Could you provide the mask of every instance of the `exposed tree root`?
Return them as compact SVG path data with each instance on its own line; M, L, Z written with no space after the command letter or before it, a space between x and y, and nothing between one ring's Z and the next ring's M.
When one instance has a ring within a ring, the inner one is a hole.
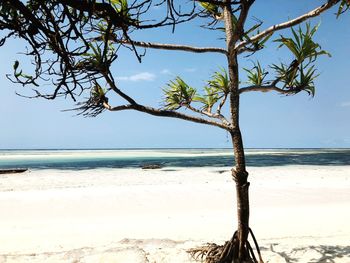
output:
M248 240L245 242L243 254L239 259L239 242L237 233L236 231L230 241L226 241L224 245L218 245L214 243L209 243L206 245L196 248L188 250L188 253L196 260L207 263L263 263L259 247L256 239L251 229L250 228L250 233L254 243L256 249L256 253L253 249ZM255 253L259 254L258 255L258 260L257 258Z

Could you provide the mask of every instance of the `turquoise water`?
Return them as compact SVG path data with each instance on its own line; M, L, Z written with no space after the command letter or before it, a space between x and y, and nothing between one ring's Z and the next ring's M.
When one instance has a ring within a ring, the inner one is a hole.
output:
M165 167L225 167L234 165L233 154L232 149L157 149L135 150L126 150L121 150L0 150L0 169L24 167L31 169L68 169L72 170L106 168L133 168L140 167L146 164L159 164ZM297 165L350 165L350 149L249 149L245 152L248 166L274 166Z

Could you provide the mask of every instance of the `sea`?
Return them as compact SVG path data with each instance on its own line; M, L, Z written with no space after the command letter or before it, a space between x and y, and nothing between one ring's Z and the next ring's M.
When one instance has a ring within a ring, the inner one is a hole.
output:
M230 167L234 166L233 149L83 149L62 149L54 150L0 150L0 169L27 168L31 170L51 169L60 170L77 170L107 168L139 168L148 165L158 165L162 167L184 167L188 168L203 167ZM248 166L257 167L276 166L299 165L334 166L345 166L350 165L350 149L246 149L246 161Z

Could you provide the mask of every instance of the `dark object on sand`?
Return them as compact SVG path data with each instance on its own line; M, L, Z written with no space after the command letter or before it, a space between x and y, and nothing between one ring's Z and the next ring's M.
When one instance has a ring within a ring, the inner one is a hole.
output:
M22 173L28 170L27 168L18 168L14 169L0 169L0 174L11 174L18 173Z
M142 166L142 169L160 169L163 167L159 164L146 164Z

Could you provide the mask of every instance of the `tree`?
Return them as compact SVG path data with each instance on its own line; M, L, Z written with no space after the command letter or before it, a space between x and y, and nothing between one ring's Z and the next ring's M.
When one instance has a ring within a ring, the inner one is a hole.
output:
M27 45L25 55L32 57L33 73L24 73L18 60L13 65L14 73L9 79L24 86L31 86L34 93L32 97L39 97L52 100L60 96L69 97L76 102L79 97L88 94L88 99L78 101L75 110L85 116L96 116L107 110L112 111L134 110L161 117L170 117L218 127L228 132L232 139L236 167L232 171L232 177L236 183L238 227L231 240L221 246L213 245L191 250L192 254L199 257L205 257L206 262L262 262L257 242L249 225L249 185L242 138L239 123L239 103L241 94L254 91L267 92L273 91L286 95L294 95L304 91L313 96L315 92L314 80L317 76L315 61L321 55L329 55L312 39L318 28L307 23L303 28L300 24L332 8L337 8L337 16L348 10L350 6L349 0L330 0L300 16L262 30L262 20L248 27L247 18L255 0L197 0L179 3L174 0L137 0L133 1L121 0L3 0L0 4L0 29L2 33L1 46L10 38L19 38L25 41ZM159 49L198 53L215 53L226 57L227 65L212 74L201 93L189 85L179 76L170 81L164 89L164 104L159 108L143 105L130 96L120 88L111 71L111 66L118 57L119 48L129 48L140 62L146 49ZM169 26L174 30L178 24L186 23L193 20L200 20L203 26L209 30L223 31L226 48L203 47L136 41L132 32ZM272 40L292 53L293 59L288 63L273 64L265 68L257 61L251 69L245 69L249 84L241 82L239 61L262 50ZM164 10L164 16L149 20L150 9L155 6ZM127 104L112 105L110 99L114 96L122 98ZM286 29L291 29L290 35L271 38L278 32ZM40 85L51 81L53 89L46 91ZM258 256L257 257L248 239L251 234Z

